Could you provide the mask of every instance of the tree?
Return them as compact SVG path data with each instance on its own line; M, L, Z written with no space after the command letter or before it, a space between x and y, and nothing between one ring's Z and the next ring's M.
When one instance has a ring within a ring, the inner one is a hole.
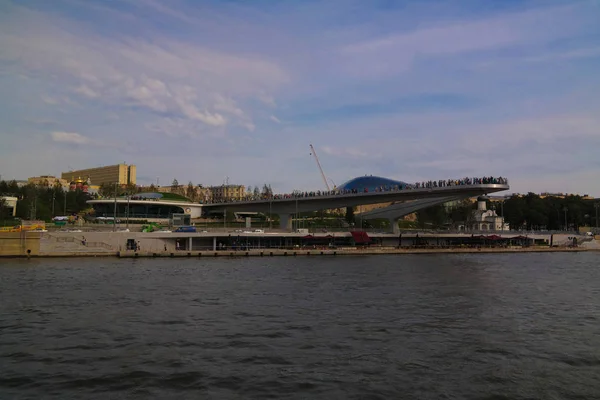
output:
M348 224L351 224L355 222L354 208L352 207L346 207L345 220Z
M472 223L474 205L469 199L465 199L451 207L447 212L448 218L454 229L458 229L459 225L463 225L466 227L470 227Z
M186 197L187 197L192 200L195 200L196 198L196 190L192 182L190 180L189 182L186 191Z
M262 190L261 195L264 197L262 198L267 198L272 197L273 193L270 185L264 184Z
M90 198L89 194L80 190L72 192L65 192L59 183L55 183L51 185L42 184L38 185L31 184L19 187L16 182L10 182L0 181L0 194L17 197L17 217L24 219L30 219L34 218L49 221L53 216L62 215L66 200L67 213L79 213L90 208L87 202ZM4 217L8 217L7 211L0 208L0 212L3 212ZM111 185L104 185L105 190L111 189ZM114 192L114 184L111 191Z
M448 219L448 215L445 205L441 204L422 209L417 212L417 220L419 224L422 228L429 227L434 228L438 228L443 226L447 223Z
M131 195L134 194L139 193L140 189L138 186L132 183L130 183L126 185L125 190L126 193Z
M527 204L524 198L518 195L512 195L509 199L505 200L504 206L505 220L509 225L511 230L517 230L521 229L525 226L526 222Z
M255 197L259 197L260 196L260 192L258 186L256 186L255 188L254 186L254 190L253 194Z
M4 198L0 197L0 226L4 226L4 222L6 217L8 214L8 209L6 200Z
M98 191L99 195L103 197L109 198L110 197L114 197L117 192L116 185L107 183L102 183L99 188Z
M175 189L179 187L179 183L177 179L174 178L171 185L173 189Z

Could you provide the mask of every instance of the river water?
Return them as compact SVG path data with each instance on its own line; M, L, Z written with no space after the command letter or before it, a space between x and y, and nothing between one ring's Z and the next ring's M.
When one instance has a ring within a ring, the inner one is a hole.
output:
M0 260L0 399L234 398L371 399L600 399L600 253L553 254L435 255L211 259L64 259Z

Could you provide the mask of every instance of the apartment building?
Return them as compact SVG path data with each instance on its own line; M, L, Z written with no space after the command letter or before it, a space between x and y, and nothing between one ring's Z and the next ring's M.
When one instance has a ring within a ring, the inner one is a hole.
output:
M120 164L115 165L64 172L61 173L61 178L70 182L78 178L87 179L92 185L113 184L117 183L120 185L136 184L136 165Z

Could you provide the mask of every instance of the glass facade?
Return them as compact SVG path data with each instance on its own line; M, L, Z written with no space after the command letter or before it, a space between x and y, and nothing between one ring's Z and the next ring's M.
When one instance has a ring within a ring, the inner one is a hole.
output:
M163 219L170 218L173 214L184 213L184 208L172 205L150 203L148 204L130 204L129 209L129 218L159 218ZM93 205L96 217L114 217L114 203L97 203ZM117 218L125 218L127 215L127 204L121 203L117 203Z
M374 176L361 176L348 181L338 187L339 190L347 190L363 192L366 190L370 192L375 191L379 188L389 189L395 186L403 187L407 185L405 182L399 181L394 180L382 177Z

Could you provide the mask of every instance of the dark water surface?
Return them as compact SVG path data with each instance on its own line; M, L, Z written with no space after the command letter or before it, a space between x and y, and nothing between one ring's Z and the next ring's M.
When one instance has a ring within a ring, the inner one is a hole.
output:
M600 399L600 253L570 254L442 255L351 257L216 259L118 259L12 260L0 259L0 399L239 398L378 399Z

